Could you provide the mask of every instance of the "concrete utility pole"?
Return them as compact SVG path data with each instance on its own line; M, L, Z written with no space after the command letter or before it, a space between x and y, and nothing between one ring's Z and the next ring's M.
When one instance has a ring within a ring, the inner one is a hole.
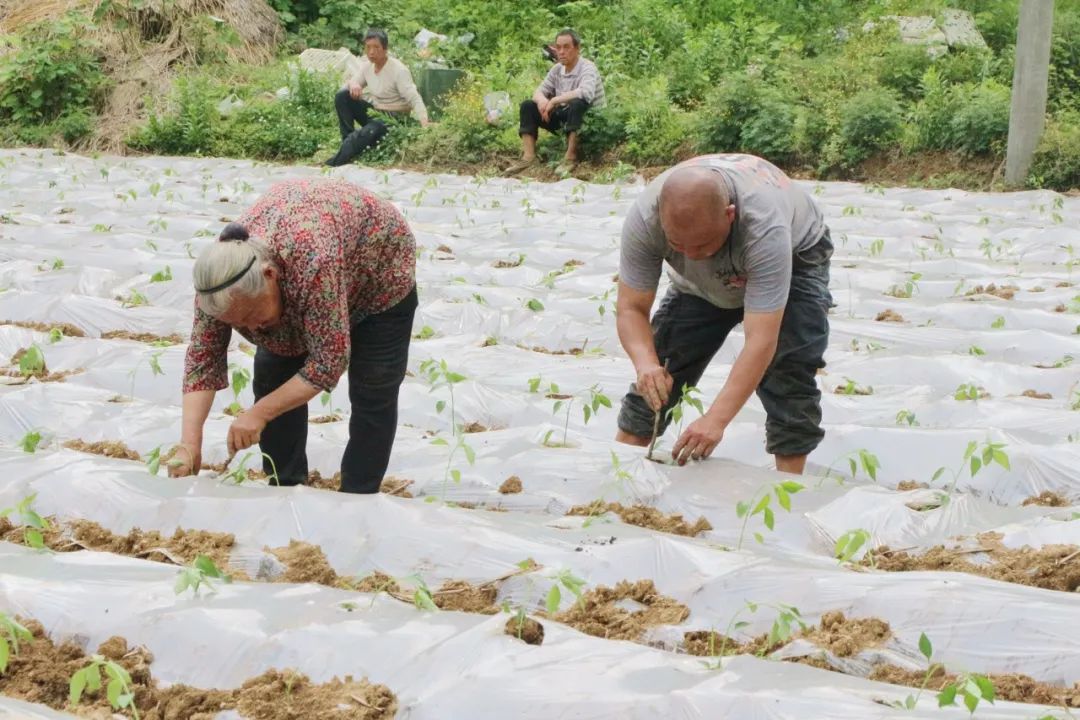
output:
M1019 186L1025 182L1036 149L1044 129L1048 87L1048 78L1054 8L1054 0L1022 0L1018 27L1008 140L1005 179L1006 185Z

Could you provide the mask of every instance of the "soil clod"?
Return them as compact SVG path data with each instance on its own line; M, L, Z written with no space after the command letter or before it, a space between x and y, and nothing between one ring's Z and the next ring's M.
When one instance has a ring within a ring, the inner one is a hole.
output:
M927 570L960 572L1017 584L1074 593L1080 586L1080 548L1074 545L1047 545L1040 548L1025 547L1018 549L1007 548L1001 542L1001 536L996 533L983 533L977 537L990 562L972 562L972 553L937 545L919 556L900 551L894 552L883 546L869 553L863 562L881 571L902 572Z
M512 617L507 622L505 626L505 633L513 637L517 638L530 645L540 645L543 643L545 631L543 625L535 619L527 617Z
M432 595L432 599L436 606L443 610L452 610L483 614L495 614L500 610L494 605L497 597L497 586L493 583L476 586L461 580L448 580L436 591Z
M1033 505L1049 507L1070 507L1073 503L1066 498L1057 493L1047 490L1038 495L1029 497L1022 502L1022 506L1026 506Z
M607 512L616 513L625 523L678 535L692 537L713 529L710 523L703 516L691 525L679 514L666 515L656 508L643 505L624 506L618 502L605 504L600 499L587 505L573 506L567 515L582 516L597 516Z
M556 615L554 619L587 634L608 639L638 641L646 629L656 626L680 624L689 617L690 611L685 605L658 592L652 580L645 579L635 582L621 581L614 588L599 586L584 594L582 598L568 609ZM624 606L626 600L641 605L640 609L629 610Z
M996 286L993 282L985 286L978 285L966 292L964 296L973 296L985 294L992 295L1007 300L1012 300L1020 288L1012 285L1008 285Z
M996 699L1017 702L1062 706L1069 708L1080 708L1080 683L1075 684L1072 688L1057 686L1037 681L1029 676L1018 674L988 674L987 678L993 683ZM922 686L926 675L925 671L911 671L892 665L878 665L872 671L868 679L917 688ZM926 685L926 690L935 692L956 681L956 674L938 672L931 675Z
M307 676L291 670L271 670L247 681L237 690L207 690L177 684L161 690L151 673L152 655L143 648L130 649L125 638L113 637L101 644L98 653L124 667L130 675L135 707L146 720L212 720L224 711L237 710L244 717L267 720L389 720L397 713L398 701L388 687L370 683L366 678L358 681L349 676L322 684L313 684ZM31 640L20 642L18 654L12 653L6 673L0 674L0 694L62 710L69 710L69 680L74 673L87 665L89 658L82 648L70 641L57 644L47 637L41 624L33 620L21 620L32 635ZM114 717L103 689L84 692L77 709L80 716L97 718Z
M887 322L895 322L900 323L905 321L902 315L890 309L886 309L878 314L875 318L876 321Z
M502 494L517 494L523 492L523 485L521 479L516 475L511 475L499 486L499 492Z
M140 461L140 455L120 441L107 441L87 442L80 439L75 439L63 442L63 447L78 451L113 458Z
M150 344L165 344L174 345L181 344L185 341L182 336L175 333L167 335L161 335L145 332L135 332L123 330L113 330L102 333L101 339L120 339L133 341Z
M25 321L4 320L0 321L0 325L9 325L34 330L45 333L49 333L55 328L59 328L64 335L68 337L86 337L85 331L78 327L69 323L60 322L52 323Z
M269 551L286 566L285 572L277 581L289 583L305 583L309 582L321 584L333 587L338 585L339 581L338 575L330 565L321 547L308 543L291 539L287 547L274 548Z

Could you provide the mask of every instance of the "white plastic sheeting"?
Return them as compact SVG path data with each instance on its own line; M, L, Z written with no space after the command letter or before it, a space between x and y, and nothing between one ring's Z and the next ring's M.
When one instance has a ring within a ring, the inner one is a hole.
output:
M46 333L0 324L0 360L37 341L51 371L79 370L62 382L0 386L0 508L36 492L39 513L92 519L113 530L193 528L233 532L239 541L231 563L253 572L264 566L265 550L298 538L320 545L339 574L418 575L434 588L444 579L491 580L530 556L544 569L502 583L499 600L538 608L558 571L568 569L592 586L645 577L692 610L684 626L654 629L649 639L671 649L685 629L723 629L746 602L796 604L810 622L829 610L887 619L897 637L879 655L918 668L916 640L925 631L946 665L984 672L1025 672L1045 681L1070 684L1080 678L1075 596L951 574L853 572L832 561L832 543L847 530L866 529L873 544L918 548L994 529L1012 546L1079 542L1075 509L1020 505L1046 489L1080 502L1080 387L1077 291L1070 263L1080 202L1044 192L997 195L808 183L828 215L834 238L832 335L823 387L826 440L810 459L814 474L758 546L759 518L743 533L733 508L778 481L763 447L763 410L753 398L729 429L715 459L685 469L645 461L641 451L612 443L619 400L633 374L614 333L613 308L619 227L640 184L605 186L566 181L552 185L347 168L336 172L390 197L407 214L418 237L419 308L409 366L390 473L410 479L414 495L495 506L511 512L471 511L416 499L346 497L316 490L224 486L207 474L195 481L150 477L142 465L60 449L63 440L121 440L142 454L178 439L183 348L98 338L109 330L187 335L190 325L192 256L275 179L318 171L209 160L88 158L0 151L0 321L68 322L88 333L51 344ZM402 700L402 717L807 717L828 708L828 717L940 717L931 700L910 714L872 702L907 693L853 677L747 658L732 659L721 673L673 652L590 638L549 622L543 647L525 647L500 633L506 618L424 613L387 599L361 597L356 613L341 610L357 594L305 586L238 584L201 600L172 596L173 568L92 553L53 557L0 545L0 609L35 616L57 636L80 635L91 645L117 633L152 649L155 675L166 682L232 686L270 666L294 666L320 680L349 672L387 683ZM569 507L599 498L707 518L715 528L694 540L621 524L563 516ZM346 421L310 425L310 466L332 474L347 436L347 381L326 398L312 401L312 416L337 411ZM465 437L476 452L475 465L430 441L451 428L451 406L456 420L488 428ZM990 465L972 477L962 457L969 441L1003 443L1011 469ZM229 392L221 393L207 427L205 459L223 461ZM742 341L736 333L699 383L707 398L718 390ZM426 358L444 361L467 380L433 393L418 368ZM614 404L585 424L579 409L592 386ZM846 461L861 449L881 460L876 484ZM568 418L545 395L551 382L576 396ZM964 292L991 283L1020 287L1012 300ZM947 472L928 490L895 492L901 480L928 481L942 465L958 473ZM745 616L748 634L767 630L775 614L764 608ZM42 449L30 456L16 447L29 429L43 433ZM1035 709L1000 706L979 716L1033 718ZM991 393L978 401L954 399L958 386L971 383ZM503 496L497 489L510 474L523 479L523 493ZM250 369L252 359L234 343L229 361ZM835 394L850 379L873 395ZM903 315L903 324L873 320L886 308ZM884 295L912 279L912 298ZM1021 396L1028 389L1053 395L1048 401ZM167 266L173 280L152 282Z

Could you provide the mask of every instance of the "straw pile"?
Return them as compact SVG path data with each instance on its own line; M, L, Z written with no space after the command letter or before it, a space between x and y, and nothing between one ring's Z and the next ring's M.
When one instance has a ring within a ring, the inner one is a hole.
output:
M146 0L137 4L129 0L0 0L0 32L11 33L37 22L54 19L74 10L97 21L90 37L101 47L105 70L113 82L98 125L86 144L86 148L114 151L122 150L125 138L133 126L145 119L144 104L146 98L164 95L169 90L172 71L179 63L196 62L208 28L223 23L232 29L240 41L227 46L225 52L231 61L259 64L272 58L284 34L278 16L265 0Z

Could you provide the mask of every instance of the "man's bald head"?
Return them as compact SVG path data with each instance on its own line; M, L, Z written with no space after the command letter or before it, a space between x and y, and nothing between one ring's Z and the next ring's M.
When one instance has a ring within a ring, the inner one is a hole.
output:
M687 166L675 169L665 180L659 195L659 212L661 225L669 243L677 251L692 259L703 259L716 253L727 240L734 217L734 211L726 185L720 175L715 171L703 166Z

